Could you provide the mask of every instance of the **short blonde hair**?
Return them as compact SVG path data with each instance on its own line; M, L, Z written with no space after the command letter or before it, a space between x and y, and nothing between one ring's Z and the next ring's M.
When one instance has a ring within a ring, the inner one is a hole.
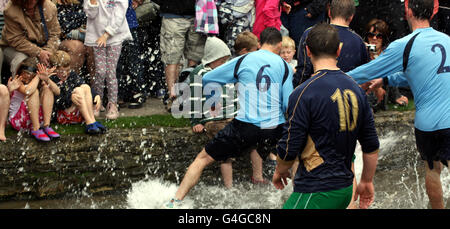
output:
M292 39L288 36L283 36L282 39L282 48L291 48L295 50L296 48L296 46L294 40Z
M252 33L253 32L248 31L244 31L238 35L235 41L234 48L235 52L238 53L242 50L245 49L249 50L256 47L257 49L258 45L258 41L259 43L257 36Z
M50 64L55 67L65 67L70 66L71 59L70 55L66 52L61 50L59 50L55 52L50 56Z

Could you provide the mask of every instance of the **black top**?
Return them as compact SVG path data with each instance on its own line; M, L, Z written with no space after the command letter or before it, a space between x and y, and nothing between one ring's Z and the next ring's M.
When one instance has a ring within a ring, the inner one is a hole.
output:
M179 15L190 16L194 16L195 14L195 10L196 0L153 0L153 2L157 3L160 7L160 12L163 13L167 13Z
M72 100L71 98L73 90L77 87L81 86L82 84L86 84L85 80L77 74L75 72L71 71L67 79L63 82L56 75L52 76L51 75L51 80L54 82L59 86L60 90L60 95L56 96L55 97L54 110L64 110L71 107L72 105ZM92 97L93 99L97 95L91 88Z

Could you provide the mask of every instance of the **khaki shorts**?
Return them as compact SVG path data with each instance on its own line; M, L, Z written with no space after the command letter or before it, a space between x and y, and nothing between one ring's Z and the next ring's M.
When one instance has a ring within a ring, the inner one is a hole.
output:
M195 61L200 62L203 56L204 50L204 45L207 37L202 34L195 32L194 23L194 18L163 18L162 21L160 37L160 48L161 52L162 60L165 64L179 64L183 55L186 59Z

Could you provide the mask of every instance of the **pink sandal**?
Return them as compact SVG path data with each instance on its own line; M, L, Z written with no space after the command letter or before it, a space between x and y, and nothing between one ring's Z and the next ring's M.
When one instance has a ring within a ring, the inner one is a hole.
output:
M50 139L44 132L42 129L38 129L40 130L32 131L31 130L31 135L34 136L35 139L39 141L46 142L50 141Z
M44 127L43 129L46 134L51 138L60 138L60 135L54 131L51 127L47 126L49 127Z

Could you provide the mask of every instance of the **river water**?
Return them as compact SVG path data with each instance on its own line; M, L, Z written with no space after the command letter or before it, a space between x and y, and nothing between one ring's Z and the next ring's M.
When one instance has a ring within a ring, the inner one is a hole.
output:
M371 208L376 209L424 209L429 208L424 183L424 164L420 159L416 148L412 125L401 126L379 131L381 145L377 170L374 180L375 190L375 200ZM77 198L68 198L53 200L31 201L17 201L0 203L0 209L21 209L25 208L38 209L159 209L176 193L177 183L160 179L156 175L132 184L131 188L124 193L115 195L95 196L83 195ZM291 182L284 190L277 190L271 185L264 186L251 184L247 179L236 179L234 187L226 190L218 177L213 181L207 179L201 179L199 184L189 193L184 202L183 208L204 209L280 209L293 190ZM441 178L444 192L445 204L449 208L447 200L450 194L450 175L446 167L442 173ZM355 172L359 181L363 164L361 150L358 144L356 151ZM183 175L176 174L179 183ZM270 178L270 171L267 171L267 177ZM191 162L185 162L187 166Z

